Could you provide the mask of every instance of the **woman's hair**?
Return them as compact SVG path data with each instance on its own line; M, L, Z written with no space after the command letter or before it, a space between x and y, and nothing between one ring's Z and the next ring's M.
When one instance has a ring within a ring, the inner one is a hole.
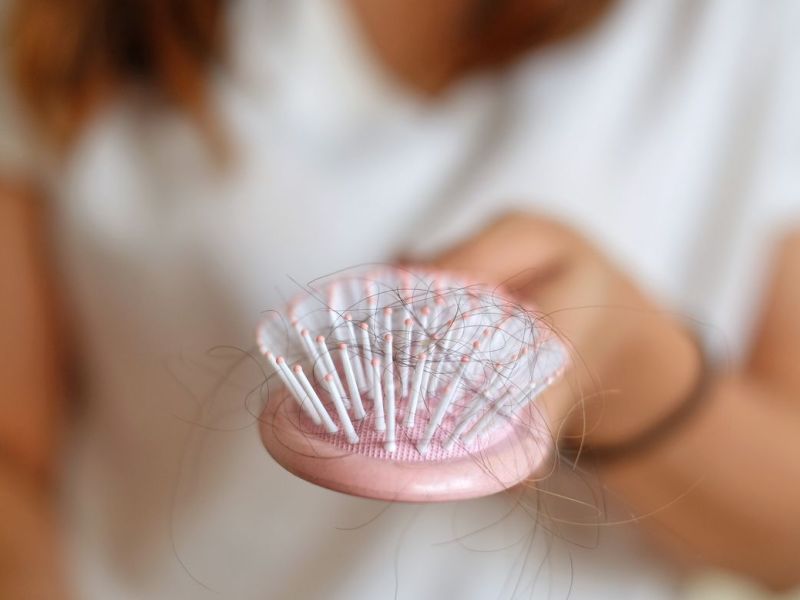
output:
M220 21L224 0L18 0L9 22L11 76L24 106L49 139L59 145L67 145L98 106L129 83L155 89L165 99L188 113L201 125L207 122L210 114L205 91L206 75L210 66L220 58L222 46Z
M188 114L207 133L213 133L213 111L206 92L206 77L210 68L221 59L224 45L222 19L227 0L18 0L13 8L9 30L11 77L24 106L47 139L64 149L72 141L82 126L101 104L132 84L156 91L161 98ZM530 47L542 45L581 30L599 18L611 0L464 0L465 20L452 26L465 28L472 47L471 58L463 70L495 66L511 59ZM533 5L541 7L534 22L525 22L517 17Z

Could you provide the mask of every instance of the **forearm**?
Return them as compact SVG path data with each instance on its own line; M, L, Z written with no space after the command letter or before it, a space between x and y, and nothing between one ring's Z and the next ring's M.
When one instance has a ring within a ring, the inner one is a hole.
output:
M646 516L642 522L651 524L662 539L682 556L703 564L712 564L745 572L778 588L800 583L797 561L800 554L800 436L800 410L751 376L731 375L720 378L708 393L701 408L663 443L638 455L600 467L602 477L611 491L623 498L636 515Z
M777 587L800 581L800 404L799 349L800 329L800 233L788 238L780 247L750 357L738 374L721 376L709 388L702 386L703 365L697 347L681 322L647 296L636 283L576 233L554 222L522 214L511 214L437 258L438 265L500 283L535 305L569 346L573 360L569 375L542 396L540 404L565 450L595 449L597 455L614 448L626 448L623 459L598 466L611 494L621 498L645 524L652 524L683 556L749 573ZM679 408L693 405L699 394L700 402L691 413Z
M23 472L0 459L0 598L22 598L56 600L68 598L61 566L57 531L49 493L38 478L29 477Z
M772 283L767 292L752 351L738 373L722 376L700 402L699 408L659 445L601 470L609 486L635 508L637 515L653 514L650 520L684 556L745 572L779 588L800 583L800 396L799 355L800 323L796 310L800 303L800 232L786 237L777 249ZM626 404L663 414L662 398L642 392L628 398ZM674 367L678 361L652 361L648 364ZM668 376L656 387L660 390L670 389ZM681 393L676 390L673 397L681 401Z
M43 219L43 205L31 187L0 181L0 284L4 284L4 292L0 300L0 598L60 599L65 597L65 588L59 564L57 534L52 507L52 482L62 426L64 387L62 374L61 338L49 275Z

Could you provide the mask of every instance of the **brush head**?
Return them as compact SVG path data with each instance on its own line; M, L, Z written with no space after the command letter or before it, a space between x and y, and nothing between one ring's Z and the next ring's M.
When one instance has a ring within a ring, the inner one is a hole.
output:
M354 495L397 501L441 501L483 496L506 489L540 472L553 450L553 435L535 399L561 375L569 359L564 345L532 307L520 305L496 288L470 283L447 273L385 268L346 272L321 282L291 302L284 313L270 313L258 327L258 345L282 385L269 396L261 420L260 433L267 450L285 469L315 484Z

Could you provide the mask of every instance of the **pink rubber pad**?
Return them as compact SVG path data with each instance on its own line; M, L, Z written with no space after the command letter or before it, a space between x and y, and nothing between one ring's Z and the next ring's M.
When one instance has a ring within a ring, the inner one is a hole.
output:
M301 414L294 402L285 396L269 404L261 419L260 431L263 443L271 455L287 470L312 483L347 494L391 501L414 502L441 502L484 496L503 491L544 470L553 449L552 439L540 413L535 409L526 410L515 420L495 429L490 436L479 438L471 448L455 443L448 451L443 448L448 428L443 426L437 433L426 456L421 456L412 440L418 439L425 424L419 421L411 431L399 425L396 450L390 454L384 449L384 434L375 432L369 423L371 414L355 425L361 439L358 444L348 444L341 435L328 433Z

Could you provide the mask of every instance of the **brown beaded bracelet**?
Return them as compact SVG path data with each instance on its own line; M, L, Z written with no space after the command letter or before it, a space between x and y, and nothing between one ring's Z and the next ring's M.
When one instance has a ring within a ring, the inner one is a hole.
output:
M644 452L657 445L673 433L693 415L703 403L711 384L713 371L704 348L697 336L691 336L695 343L700 361L700 367L698 375L692 388L683 401L674 410L640 433L631 438L618 443L603 445L588 445L562 449L562 454L570 455L574 458L587 460L597 463L611 463Z

